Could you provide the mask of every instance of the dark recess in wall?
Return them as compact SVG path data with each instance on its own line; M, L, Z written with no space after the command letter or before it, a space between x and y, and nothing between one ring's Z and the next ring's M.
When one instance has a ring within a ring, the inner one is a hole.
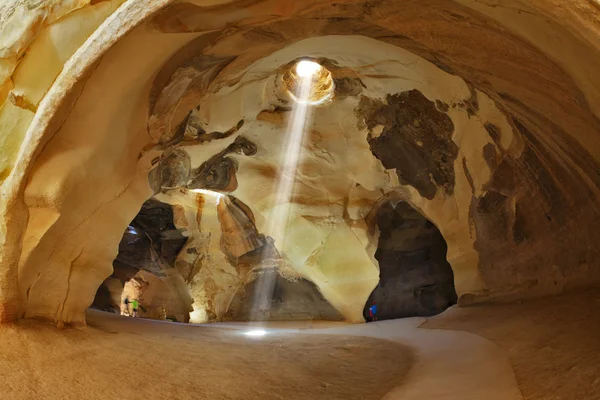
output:
M158 276L165 275L164 270L174 267L177 256L185 244L187 239L174 224L173 206L151 198L144 203L136 216L125 230L119 245L119 252L113 263L113 273L110 278L118 278L123 286L141 270L145 270ZM103 281L97 292L92 307L103 310L118 313L120 305L114 303L109 290Z
M377 306L377 315L380 320L419 316L430 316L440 313L457 301L452 269L446 259L447 245L439 230L428 220L406 202L400 202L395 205L389 201L378 210L377 223L380 233L378 248L375 255L380 267L380 282L367 301L364 311L365 320L369 321L369 307L375 302Z

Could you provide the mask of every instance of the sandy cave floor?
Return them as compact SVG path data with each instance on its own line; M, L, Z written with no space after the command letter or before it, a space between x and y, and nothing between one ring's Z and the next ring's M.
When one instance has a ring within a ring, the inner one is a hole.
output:
M88 328L57 330L54 326L34 321L23 321L16 325L0 328L0 398L4 400L21 399L212 399L380 399L396 385L400 385L413 364L414 356L409 348L400 344L372 338L273 333L260 340L247 338L238 331L229 329L191 326L130 319L92 311L88 316Z
M193 326L129 318L93 311L88 312L88 328L60 330L51 325L33 321L22 321L15 325L0 327L0 399L8 399L301 399L482 400L600 400L600 293L591 291L516 304L482 305L470 308L453 308L441 315L427 319L417 318L356 325L295 323L269 324L267 336L261 339L247 338L241 333L249 328L243 324Z
M506 352L512 365L524 400L600 400L600 291L596 289L582 292L511 304L482 305L465 308L453 308L438 316L429 319L422 327L467 331L491 340Z
M504 354L492 342L469 333L418 328L425 320L420 318L386 321L370 324L319 323L303 322L260 324L269 334L261 339L248 339L242 333L255 328L254 324L234 323L197 326L130 318L89 310L87 328L58 330L54 326L34 321L22 321L15 326L0 327L0 391L2 399L234 399L329 399L442 400L449 399L472 400L521 400L512 369Z

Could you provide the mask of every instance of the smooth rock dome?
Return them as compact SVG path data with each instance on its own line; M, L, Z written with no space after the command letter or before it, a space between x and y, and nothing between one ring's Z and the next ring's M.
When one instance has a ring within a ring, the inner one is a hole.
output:
M436 320L461 329L454 316L468 314L516 302L553 302L554 295L575 296L594 291L600 283L600 4L597 0L332 0L46 0L17 0L0 3L0 324L30 324L33 318L62 327L82 327L92 320L109 329L89 307L123 315L125 298L140 300L140 318L197 324L257 321L327 321L357 323L412 317L429 318L451 309ZM396 353L406 367L425 354L406 350L418 345L403 343ZM412 332L418 328L407 322L389 322ZM497 354L485 342L473 346Z

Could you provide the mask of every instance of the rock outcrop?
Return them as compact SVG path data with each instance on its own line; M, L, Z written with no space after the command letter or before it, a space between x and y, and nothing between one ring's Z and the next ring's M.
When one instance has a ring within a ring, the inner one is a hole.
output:
M279 321L294 320L344 320L343 316L324 298L315 284L305 279L287 279L280 274L276 268L270 269L266 268L261 270L252 276L249 282L239 289L233 299L223 320L247 321L275 320Z
M395 170L400 183L414 187L422 197L431 200L435 197L438 187L443 189L447 194L452 194L455 182L454 162L458 154L458 147L452 140L454 126L450 117L444 112L437 109L435 103L429 100L418 89L389 96L383 101L371 100L366 97L362 98L357 111L359 120L364 122L371 131L378 126L383 130L374 138L372 134L367 138L372 152L382 163L386 169ZM442 110L449 111L442 101L438 101Z
M179 253L188 240L174 224L173 206L153 199L148 199L142 206L141 210L127 227L119 244L119 252L113 263L116 275L119 271L129 269L145 270L156 275L161 275L166 270L174 267L175 261Z
M145 201L137 215L127 227L119 244L119 252L113 263L113 274L103 282L98 290L92 306L104 310L109 310L117 313L121 312L124 297L144 299L147 304L146 310L142 315L161 316L164 310L170 311L170 315L177 315L177 321L188 322L191 309L190 296L181 276L175 268L175 261L188 239L174 226L174 211L172 206L153 199ZM125 287L130 280L138 282L134 289ZM182 303L185 305L174 305L170 303Z

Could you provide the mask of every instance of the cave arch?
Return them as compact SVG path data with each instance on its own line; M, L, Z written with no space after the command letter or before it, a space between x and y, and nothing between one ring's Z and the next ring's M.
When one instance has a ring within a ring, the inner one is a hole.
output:
M119 243L119 251L113 262L113 273L101 285L94 300L93 307L118 313L123 311L124 298L137 298L142 305L148 305L148 311L142 308L139 315L158 319L162 312L179 322L188 322L192 301L189 291L182 276L176 273L174 268L176 259L188 240L175 225L175 207L152 198L145 202L136 216L127 227Z
M452 268L446 259L447 245L441 233L436 226L406 201L388 200L378 206L374 217L379 233L377 250L375 256L379 263L380 281L369 297L363 312L366 321L370 320L369 308L375 304L377 308L377 316L379 320L419 316L429 316L437 314L456 303L457 299Z

